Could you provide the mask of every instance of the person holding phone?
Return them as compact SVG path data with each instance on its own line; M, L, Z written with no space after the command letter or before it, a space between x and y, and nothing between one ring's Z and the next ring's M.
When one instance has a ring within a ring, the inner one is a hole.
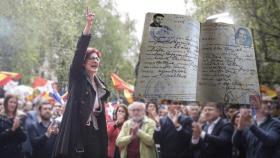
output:
M68 90L68 100L66 105L54 151L53 156L59 158L63 157L68 158L107 158L107 152L108 138L107 134L104 103L105 103L110 94L104 83L97 74L100 64L101 52L95 48L88 48L91 37L91 29L93 25L95 14L87 9L86 12L86 23L82 34L78 42L72 63L70 68Z
M39 102L38 113L38 121L32 123L32 124L28 125L28 131L29 137L33 150L32 157L35 158L51 158L51 157L53 150L56 137L59 130L57 125L56 124L56 123L51 121L52 113L52 105L47 102L48 101L44 101L40 103Z
M234 145L240 148L244 148L246 152L246 158L280 158L280 124L279 120L271 117L271 114L273 110L271 97L267 96L264 96L260 99L254 99L254 103L251 105L254 105L256 109L256 114L254 118L252 115L252 110L244 108L240 110L240 117L236 128L233 137L233 141Z

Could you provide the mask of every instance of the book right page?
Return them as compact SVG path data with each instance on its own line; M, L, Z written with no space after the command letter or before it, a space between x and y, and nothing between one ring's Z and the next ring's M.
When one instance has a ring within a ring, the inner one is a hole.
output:
M218 23L202 23L201 26L200 38L199 59L197 91L197 100L204 102L211 101L221 103L249 104L249 97L252 95L259 95L259 86L255 55L253 42L253 38L251 30L247 28L228 24Z

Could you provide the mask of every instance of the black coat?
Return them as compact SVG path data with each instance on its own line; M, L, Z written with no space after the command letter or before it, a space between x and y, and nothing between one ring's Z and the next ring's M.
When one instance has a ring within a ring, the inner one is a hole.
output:
M231 140L233 133L233 129L234 131L232 124L227 121L223 119L220 119L214 127L212 133L210 134L206 134L204 139L200 139L198 144L193 146L196 153L199 152L200 157L203 158L231 158L232 156L232 145ZM206 129L208 128L206 124L203 128L204 131L208 131Z
M87 74L84 69L83 65L86 51L90 41L91 35L82 35L79 40L76 49L75 53L70 70L69 85L68 94L69 92L68 100L63 117L60 129L55 146L53 157L77 157L77 151L83 151L84 147L82 140L81 128L83 128L87 121L92 111L95 100L96 93ZM102 151L101 150L102 156L104 153L104 158L107 156L107 145L108 141L107 134L105 114L105 109L104 102L106 101L110 94L108 90L104 88L106 93L101 99L102 104L103 108L102 112L97 119L99 127L100 132L102 133L101 138L102 142L100 144ZM95 79L101 81L104 86L104 84L97 76Z
M3 158L21 158L22 156L21 151L22 147L22 143L26 140L26 136L24 132L23 133L23 128L22 126L16 130L15 131L11 131L11 129L13 125L13 120L8 118L6 115L2 114L0 114L0 157Z

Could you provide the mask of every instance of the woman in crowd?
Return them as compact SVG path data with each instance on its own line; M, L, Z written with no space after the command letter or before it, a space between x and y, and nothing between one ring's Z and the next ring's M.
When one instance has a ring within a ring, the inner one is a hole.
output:
M109 122L107 125L108 141L108 158L120 158L120 153L118 148L116 145L116 140L122 127L123 123L127 120L129 115L128 114L128 110L126 105L122 104L119 105L118 104L115 110L114 109L113 118L113 122Z
M1 158L22 158L23 156L21 155L22 143L26 140L26 136L23 130L21 118L17 115L18 102L18 98L17 97L12 95L9 95L5 97L4 102L4 110L5 111L0 114L0 152Z
M159 119L158 110L159 112L158 105L154 102L148 102L146 105L146 116L150 118L156 122L157 123L159 123Z

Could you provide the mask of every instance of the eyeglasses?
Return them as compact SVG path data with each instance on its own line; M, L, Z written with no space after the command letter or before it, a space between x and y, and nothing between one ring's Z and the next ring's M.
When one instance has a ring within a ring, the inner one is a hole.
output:
M95 60L99 61L101 59L99 57L95 57L91 56L93 57L88 57L86 60L94 61Z
M143 109L131 109L132 112L138 112L145 111Z

